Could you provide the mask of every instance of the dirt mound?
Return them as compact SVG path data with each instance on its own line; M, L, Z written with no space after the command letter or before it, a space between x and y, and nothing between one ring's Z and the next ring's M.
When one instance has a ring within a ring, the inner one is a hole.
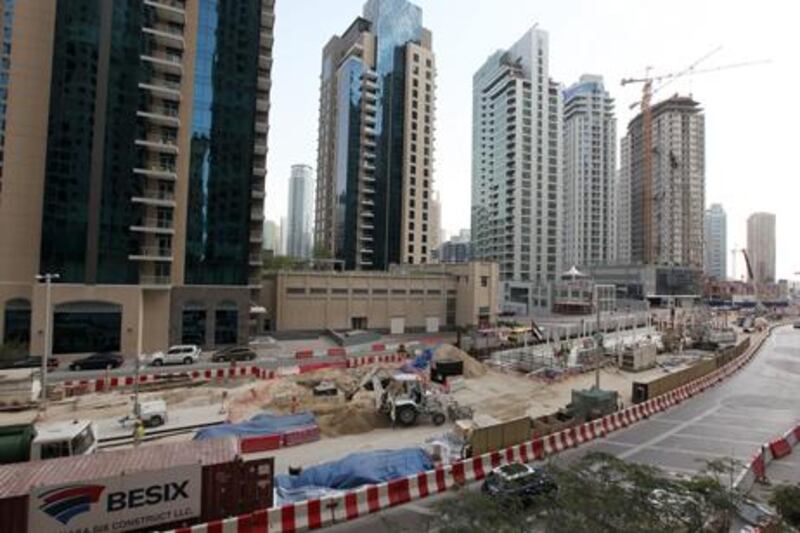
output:
M463 364L465 378L475 378L483 376L488 372L487 368L480 362L476 360L463 351L454 346L447 344L442 344L435 350L435 359L443 361L448 360L461 360Z
M374 405L369 401L354 401L350 403L341 404L332 409L326 414L318 414L317 419L323 435L329 437L366 433L375 429L388 426L388 418L375 410Z

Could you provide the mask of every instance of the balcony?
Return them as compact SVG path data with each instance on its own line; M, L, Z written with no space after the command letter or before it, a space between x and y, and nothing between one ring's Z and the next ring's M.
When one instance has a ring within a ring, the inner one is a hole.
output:
M174 154L178 154L178 147L173 140L150 137L146 139L139 139L135 140L135 145L141 147L158 152Z
M265 90L269 90L271 84L269 76L265 75L259 75L257 78L257 88L260 89Z
M168 25L161 24L157 24L151 27L143 27L142 32L151 38L153 43L161 46L184 49L185 47L185 40L183 36L183 32Z
M171 261L173 260L171 248L152 246L142 246L138 252L129 256L129 260L138 261Z
M252 172L253 172L253 176L256 176L260 178L264 178L266 174L266 168L262 166L263 167L253 167Z
M252 188L251 191L251 198L254 199L264 199L265 197L265 190L261 187L257 188Z
M274 38L270 31L260 31L260 45L264 47L272 47L274 43Z
M161 207L170 207L174 208L176 205L174 194L175 193L155 190L144 190L142 193L131 198L132 202Z
M363 218L367 218L374 219L374 213L370 211L363 211L360 213Z
M259 133L266 134L268 131L268 123L264 121L259 122L258 120L255 124L255 131Z
M366 194L373 195L376 193L375 189L373 189L365 187L364 189L363 187L363 192Z
M138 175L160 179L174 181L178 180L175 166L155 165L147 167L134 168L133 172Z
M263 221L264 219L264 215L263 210L259 209L251 209L251 221Z
M259 68L268 71L271 69L273 63L273 59L267 54L259 54Z
M362 180L367 183L374 184L376 181L374 176L366 175L366 174L362 176Z
M363 168L370 171L375 171L375 167L374 163L369 161L370 160L365 159L363 164Z
M169 285L171 284L171 277L163 275L140 275L139 280L140 285L160 286Z
M261 21L261 25L265 27L273 27L274 25L275 17L273 13L269 10L264 10L262 5Z
M171 235L175 233L174 228L174 222L170 219L160 219L152 217L144 217L139 223L131 226L130 230L134 232Z
M157 124L163 126L171 126L180 127L181 123L180 119L178 117L178 110L168 107L155 107L142 111L137 111L136 116L147 120L153 124Z
M269 99L267 98L257 98L256 103L256 107L257 111L264 112L268 112L270 108Z
M144 5L151 7L156 10L160 18L167 21L183 23L185 19L185 2L182 0L144 0Z
M254 154L257 155L262 156L266 156L267 150L267 148L265 144L257 143L254 147Z
M157 96L176 100L180 100L180 92L181 84L175 81L169 80L156 76L152 76L145 82L139 82L139 88L151 92Z
M161 72L165 72L175 74L183 74L182 58L180 55L163 52L155 51L148 54L141 54L140 58L143 62L151 64L154 71Z
M256 254L250 254L249 257L249 264L252 266L261 266L263 263L262 257L260 253Z
M251 288L256 288L260 289L262 285L262 281L261 270L259 267L257 270L258 274L252 274L248 279L248 286Z
M360 203L363 205L368 206L372 206L373 208L375 204L373 200L366 198L362 198Z

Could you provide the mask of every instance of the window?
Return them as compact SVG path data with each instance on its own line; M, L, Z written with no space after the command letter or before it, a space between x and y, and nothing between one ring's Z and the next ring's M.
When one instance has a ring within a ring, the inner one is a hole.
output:
M332 290L331 288L331 293L335 295L347 295L348 293L348 289L346 288L333 288Z
M481 287L488 287L488 276L481 276Z
M391 292L391 294L396 295L406 295L407 293L406 289L392 289Z
M59 442L46 443L41 446L41 459L47 459L70 456L69 442L63 441Z
M375 295L384 295L388 294L388 290L383 288L374 288L376 289L372 289L372 294Z
M354 288L351 292L355 295L364 295L369 294L369 290L365 288Z
M326 295L328 291L327 292L327 288L311 288L310 290L310 294L322 295Z
M424 291L420 289L411 289L410 292L411 295L420 295L424 294Z
M305 294L307 290L303 287L288 287L287 290L287 294Z

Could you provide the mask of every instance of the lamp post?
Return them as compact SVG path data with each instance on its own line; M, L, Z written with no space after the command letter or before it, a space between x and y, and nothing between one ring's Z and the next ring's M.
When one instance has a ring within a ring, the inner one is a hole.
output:
M52 328L51 324L52 316L51 301L52 281L60 279L59 273L45 273L36 276L37 281L46 283L46 300L45 305L46 309L45 326L44 352L41 363L41 393L40 398L42 411L46 410L47 392L48 361L52 355Z

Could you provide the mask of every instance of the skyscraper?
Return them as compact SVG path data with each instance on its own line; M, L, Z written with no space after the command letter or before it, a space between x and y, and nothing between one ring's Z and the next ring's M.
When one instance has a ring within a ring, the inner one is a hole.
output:
M719 281L723 281L727 279L727 227L726 214L721 204L712 204L705 214L705 274Z
M439 249L441 242L442 244L441 237L442 230L441 223L441 205L440 196L438 191L434 191L431 196L429 207L429 226L430 230L428 234L428 250L429 254L428 259L430 263L432 252Z
M539 283L555 279L561 270L562 254L562 123L563 111L561 86L548 77L548 33L534 27L509 49L495 52L473 76L472 202L471 225L474 258L499 262L501 282L512 281Z
M364 6L363 17L358 17L342 35L332 37L323 50L321 80L315 230L315 243L352 269L386 269L392 263L425 263L429 257L431 235L438 230L429 224L430 199L433 189L433 158L435 67L431 32L422 26L422 10L406 0L370 0Z
M652 106L651 146L645 146L644 121L641 113L628 124L628 132L621 142L621 173L619 181L621 192L618 205L619 227L618 239L629 242L630 262L640 264L675 265L702 269L704 260L703 246L705 179L704 140L704 117L698 103L689 97L676 96ZM650 184L646 183L648 176L645 167L647 149L651 152ZM625 243L618 246L625 254L629 246Z
M747 247L748 255L755 280L759 283L774 283L776 279L776 219L775 214L761 212L750 215L747 221Z
M272 220L265 220L264 225L264 229L263 250L267 251L271 251L276 255L280 255L281 252L280 247L280 225Z
M313 180L311 167L307 165L292 165L291 174L289 185L288 211L287 220L287 255L298 258L307 259L311 257L312 251L312 213L314 204L313 193Z
M602 76L584 75L577 84L572 85L564 93L564 219L563 236L565 265L577 265L592 266L611 263L615 256L614 229L616 150L616 120L614 114L614 102L604 87Z
M4 2L4 38L11 39L5 111L5 156L0 197L0 315L1 340L28 337L31 353L43 353L45 289L33 282L36 273L59 273L61 282L53 288L55 353L119 350L130 355L185 342L209 346L242 342L248 336L250 300L260 284L262 226L274 9L274 1L166 0L56 0L45 2Z

